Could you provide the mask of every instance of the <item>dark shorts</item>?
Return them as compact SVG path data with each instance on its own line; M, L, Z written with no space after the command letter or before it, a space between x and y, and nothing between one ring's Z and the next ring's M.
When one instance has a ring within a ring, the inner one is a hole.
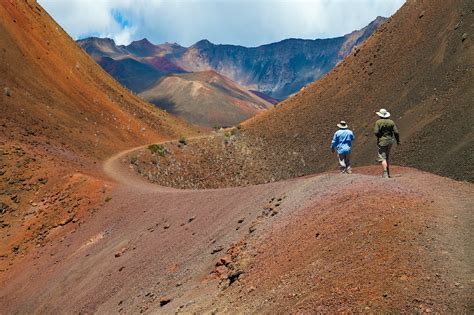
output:
M379 162L383 162L384 160L388 160L390 155L390 152L392 145L390 144L386 146L383 146L377 145L378 149L377 156L378 154L377 161Z

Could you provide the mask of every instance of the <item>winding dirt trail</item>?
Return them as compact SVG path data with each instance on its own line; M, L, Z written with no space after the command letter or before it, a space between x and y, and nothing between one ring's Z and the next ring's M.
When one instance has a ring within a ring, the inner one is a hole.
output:
M162 186L151 183L142 177L137 175L131 168L125 170L123 160L125 158L133 152L141 150L148 147L150 144L148 144L123 151L116 154L107 159L103 164L104 173L116 182L139 190L156 191L181 191L180 189L176 189L169 187ZM206 135L202 136L191 137L187 140L193 140L206 138L211 136ZM155 142L151 144L166 144L177 141L169 140L169 141Z
M1 309L8 313L79 313L146 312L158 313L192 312L257 313L323 311L468 312L472 310L473 282L473 185L406 168L394 167L395 178L390 180L378 178L379 167L356 168L353 175L327 173L254 186L203 190L182 190L154 185L137 176L122 160L138 147L113 156L104 162L104 172L117 183L105 195L101 208L64 238L52 240L48 247L38 249L33 258L11 270L0 288Z

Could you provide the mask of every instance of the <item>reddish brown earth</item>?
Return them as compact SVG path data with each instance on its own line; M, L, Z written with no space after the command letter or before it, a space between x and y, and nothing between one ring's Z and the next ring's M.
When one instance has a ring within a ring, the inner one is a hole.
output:
M0 5L0 131L0 267L2 274L35 248L44 247L49 241L71 230L85 220L103 204L111 185L101 171L101 159L129 147L197 132L198 130L144 102L121 87L78 47L74 42L49 16L35 1L2 1Z
M239 188L191 191L156 186L136 177L124 155L117 155L104 165L106 173L116 181L108 202L88 220L61 238L53 240L45 247L35 249L3 276L1 288L2 308L8 312L133 312L144 311L170 313L177 311L269 312L325 311L350 310L354 311L453 312L472 312L473 274L472 221L473 184L459 182L407 168L393 168L398 175L390 180L381 180L375 168L357 169L354 175L325 174L261 185ZM168 304L160 307L160 299L171 299Z
M2 313L128 313L223 312L227 313L324 312L407 312L474 313L473 228L473 183L456 181L406 167L393 167L393 179L383 180L379 175L379 167L355 168L353 175L326 173L264 184L220 189L182 190L152 184L136 174L137 167L149 160L130 165L130 157L148 152L146 148L136 152L130 148L197 131L128 94L83 54L35 2L8 1L0 4L1 83L9 88L1 97L2 122L0 161L0 309ZM234 160L221 159L220 150L227 151L232 143L242 150L239 132L229 130L212 138L191 139L187 145L164 144L172 149L165 159L179 158L184 163L190 154L189 168L203 159L192 151L215 152L216 165L232 165ZM270 179L271 169L254 155L250 145L243 158L255 157L250 179ZM208 177L219 180L217 187L227 185L217 170ZM291 150L294 141L279 148L279 153ZM212 162L211 158L198 166L207 169ZM79 60L79 73L75 74L75 60ZM120 127L129 122L133 131ZM270 150L265 158L274 159ZM101 100L94 104L94 96Z
M100 158L108 156L112 152L159 139L178 137L180 133L188 133L192 130L187 124L172 116L168 115L129 93L107 74L88 56L75 43L49 16L35 1L3 1L0 7L0 84L1 90L0 101L2 137L11 140L26 142L33 144L50 142L52 145L64 148L75 153Z

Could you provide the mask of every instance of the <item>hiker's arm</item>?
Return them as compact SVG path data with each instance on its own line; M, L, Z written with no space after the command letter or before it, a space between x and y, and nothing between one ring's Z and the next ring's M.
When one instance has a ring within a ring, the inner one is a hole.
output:
M396 137L397 145L401 144L400 143L400 139L398 130L395 124L394 126L394 130L393 128L395 139Z
M336 133L334 135L331 143L331 147L330 147L332 151L333 153L335 149L335 147L336 147L338 143Z
M379 137L379 133L380 131L379 126L376 122L374 129L374 134L378 139Z

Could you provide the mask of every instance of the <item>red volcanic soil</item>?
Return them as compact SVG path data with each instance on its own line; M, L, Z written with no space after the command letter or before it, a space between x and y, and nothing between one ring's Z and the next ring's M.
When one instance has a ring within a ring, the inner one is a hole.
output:
M0 3L0 84L9 88L1 95L0 142L0 310L5 313L178 313L375 312L407 312L473 313L473 183L461 182L409 168L392 167L393 179L380 179L379 167L354 168L354 175L326 173L253 186L215 189L183 190L153 184L138 176L130 158L143 153L129 148L198 131L129 94L92 62L34 1ZM266 151L265 160L258 161L255 148L238 141L239 134L228 133L220 137L190 140L198 145L217 139L207 152L228 151L231 142L251 161L250 175L268 182L273 176L268 164L290 177L302 171L286 155L309 158L292 149L300 138L281 143L270 137L267 142L276 148ZM207 162L197 165L203 156L195 156L186 166L187 147L176 147L167 158L182 157L183 167L207 167L213 162L220 167L233 164L223 155L209 156ZM216 188L227 184L218 169L207 175L218 180ZM410 17L423 1L406 5ZM250 144L254 123L250 121L247 135L241 135ZM427 8L425 15L417 13L415 19L422 19L434 12ZM305 143L313 154L318 154L309 141ZM240 171L233 165L229 174L233 176ZM301 115L295 111L284 113L289 117ZM269 114L269 123L280 121ZM276 135L284 131L276 125ZM462 88L469 84L456 81ZM178 172L168 178L179 178ZM441 2L432 1L441 9Z
M0 146L0 271L5 272L36 248L47 246L48 242L72 230L100 208L111 185L101 171L101 159L132 146L198 132L198 130L142 101L119 85L76 45L72 39L59 27L35 1L2 1L0 7Z
M99 67L48 15L35 1L24 2L9 1L0 3L0 82L1 90L0 101L2 137L31 143L35 140L41 143L48 141L55 145L64 147L78 154L84 154L97 158L107 157L112 152L166 137L177 137L181 133L188 133L193 130L187 124L159 110L128 92Z
M459 182L411 169L395 167L396 177L387 181L379 177L378 168L355 169L355 175L325 174L248 187L208 190L178 190L154 185L137 178L122 154L106 162L104 170L116 183L113 190L104 194L107 198L101 209L61 238L52 240L47 246L34 249L7 273L2 274L0 290L2 309L8 312L160 312L164 313L217 311L230 312L370 311L379 312L472 312L473 269L472 264L472 184Z

